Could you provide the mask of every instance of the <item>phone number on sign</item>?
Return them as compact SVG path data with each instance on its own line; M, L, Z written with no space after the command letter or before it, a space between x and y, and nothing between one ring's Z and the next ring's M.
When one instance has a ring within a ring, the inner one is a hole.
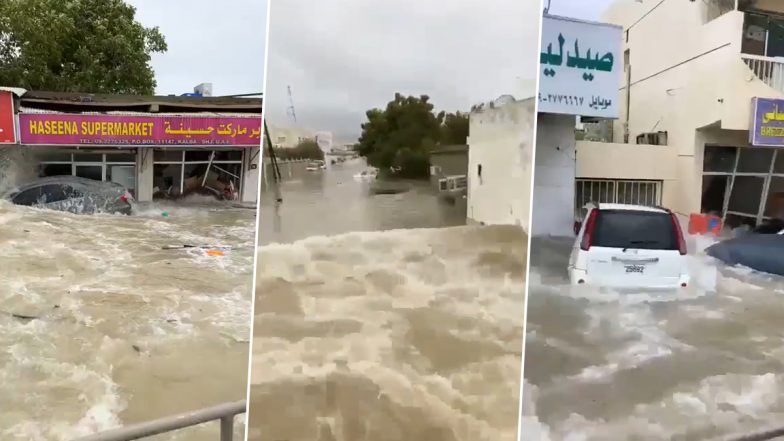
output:
M768 137L784 137L784 127L762 127L761 130L761 136Z

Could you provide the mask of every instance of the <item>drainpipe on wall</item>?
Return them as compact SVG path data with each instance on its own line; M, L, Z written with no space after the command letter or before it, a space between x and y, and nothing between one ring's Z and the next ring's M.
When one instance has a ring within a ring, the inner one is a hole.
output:
M630 65L626 65L626 107L624 127L624 143L629 143L630 141L629 120L630 122L630 97L631 75L631 69Z

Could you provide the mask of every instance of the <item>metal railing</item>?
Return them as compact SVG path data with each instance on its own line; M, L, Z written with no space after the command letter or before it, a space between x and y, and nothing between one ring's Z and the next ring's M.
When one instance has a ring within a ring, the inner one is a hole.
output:
M616 203L649 206L661 205L662 189L663 181L605 179L577 178L575 182L575 216L580 217L584 206L589 202L598 203Z
M778 59L769 57L747 54L741 54L741 57L745 63L755 75L757 78L770 87L784 94L784 63Z
M151 421L135 424L107 431L81 438L74 441L129 441L174 431L216 420L220 420L220 441L233 441L234 419L236 415L245 413L247 405L245 400L234 402L226 403L211 407Z
M779 427L758 432L750 434L731 437L726 438L722 441L766 441L776 439L784 436L784 427Z

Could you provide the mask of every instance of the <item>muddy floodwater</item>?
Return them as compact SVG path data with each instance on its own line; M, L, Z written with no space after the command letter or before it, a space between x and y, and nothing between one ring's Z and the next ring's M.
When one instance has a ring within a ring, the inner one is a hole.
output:
M277 228L262 204L259 259L257 275L249 430L249 441L437 441L516 440L518 420L526 237L518 226L465 227L465 214L452 205L442 205L424 184L402 194L374 196L367 193L367 184L350 179L362 166L351 164L325 171L322 176L293 177L282 185L283 204Z
M143 206L132 216L110 215L78 215L0 203L0 379L0 440L68 440L121 425L149 420L245 397L250 318L255 211L192 201L176 204ZM216 440L217 423L151 439L164 440ZM208 248L182 248L181 245L204 245ZM240 416L236 434L244 434ZM180 249L163 250L172 244Z
M533 239L526 347L523 440L702 440L781 426L784 406L784 278L764 275L739 267L729 268L691 248L690 265L701 286L677 294L645 292L619 293L586 287L569 287L564 271L571 241Z

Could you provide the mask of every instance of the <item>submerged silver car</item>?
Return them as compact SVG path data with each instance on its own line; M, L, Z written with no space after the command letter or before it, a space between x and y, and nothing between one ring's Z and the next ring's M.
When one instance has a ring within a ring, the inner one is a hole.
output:
M133 198L124 186L111 182L104 182L72 176L54 176L39 179L21 186L6 197L13 203L19 205L40 207L80 214L87 214L102 213L131 215Z

